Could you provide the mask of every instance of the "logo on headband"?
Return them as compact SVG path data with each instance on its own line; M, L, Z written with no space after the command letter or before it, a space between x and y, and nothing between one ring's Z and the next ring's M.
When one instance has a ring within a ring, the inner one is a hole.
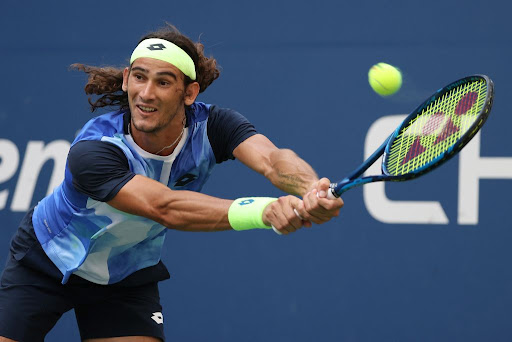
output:
M153 51L158 50L162 50L166 48L163 44L152 44L146 48L150 49L149 50Z

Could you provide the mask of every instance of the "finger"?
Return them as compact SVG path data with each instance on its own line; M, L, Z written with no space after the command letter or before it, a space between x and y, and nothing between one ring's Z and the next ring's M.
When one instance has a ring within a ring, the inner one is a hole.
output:
M269 204L265 210L266 210L267 220L271 226L274 232L279 235L284 235L288 234L288 232L282 229L282 228L279 222L279 219L276 214L277 214L276 206L277 200L276 202Z
M338 210L342 208L344 204L343 200L340 198L335 199L319 198L317 203L318 203L319 208L321 208L326 211L331 212L337 211Z
M333 200L325 198L313 197L309 197L309 201L311 208L307 211L319 220L323 221L324 223L328 221L334 217L338 216L340 209L344 202L340 199Z
M324 177L325 178L320 179L317 184L317 197L322 198L326 198L327 196L327 190L328 192L330 185L330 180Z
M307 219L317 224L322 224L328 220L328 216L325 215L324 210L318 210L318 201L317 194L316 190L313 190L304 197L303 200L304 206L307 213Z
M324 223L331 220L334 217L338 217L340 213L341 204L337 204L329 203L333 201L332 200L324 199L319 199L318 203L318 207L316 210L312 210L317 218L324 220Z
M272 225L272 227L273 231L279 235L283 235L283 233Z
M290 198L281 198L272 204L275 204L273 208L275 216L277 220L275 226L279 231L283 232L285 231L289 233L294 232L302 226L302 222L295 214L291 205Z
M303 224L303 220L302 219L295 208L295 207L301 200L293 196L289 196L290 198L290 202L285 205L283 209L283 213L284 213L287 220L287 224L295 229L295 231L301 228Z
M266 208L268 209L266 215L267 215L267 219L273 230L276 234L281 235L286 234L286 232L284 232L278 228L276 223L277 221L277 219L275 215L275 212L272 207L273 205L273 203L272 203Z
M307 228L311 228L312 227L312 223L308 220L305 220L300 214L297 209L294 208L293 210L296 216L300 219L301 223L301 226L303 226Z
M290 232L293 232L302 227L302 220L298 218L294 211L294 207L297 206L299 201L301 200L294 196L287 196L279 198L276 208L276 215L279 219L279 223L282 228Z
M297 210L297 209L294 208L293 210L296 215L299 219L303 221L303 217L301 216Z
M303 207L303 205L302 200L294 196L287 196L287 199L289 199L289 206L285 208L286 210L287 217L290 223L291 224L297 229L299 229L303 224L304 219L298 209L302 207Z
M307 228L308 228L312 227L312 224L310 220L310 216L305 209L303 202L304 201L300 201L297 207L295 208L294 209L295 214L302 220L302 225Z

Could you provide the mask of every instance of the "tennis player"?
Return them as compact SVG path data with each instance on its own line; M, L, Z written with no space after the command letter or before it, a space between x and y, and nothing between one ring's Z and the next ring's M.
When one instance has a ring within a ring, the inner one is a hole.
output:
M26 215L12 241L7 263L1 278L0 299L0 341L41 341L66 311L74 308L82 340L92 341L164 341L163 317L157 283L170 277L160 258L167 228L188 231L207 231L265 229L273 228L285 235L305 226L323 223L338 215L344 201L326 199L329 179L320 179L309 165L290 150L278 148L255 128L245 117L235 111L195 101L198 94L206 89L219 75L215 59L204 56L202 44L194 43L171 25L144 37L132 53L129 67L123 69L74 66L90 75L85 92L101 96L95 101L89 100L93 110L106 106L117 106L119 110L93 118L81 130L70 148L63 183ZM210 197L199 192L216 164L235 158L267 178L278 188L290 194L279 198L247 197L232 200Z

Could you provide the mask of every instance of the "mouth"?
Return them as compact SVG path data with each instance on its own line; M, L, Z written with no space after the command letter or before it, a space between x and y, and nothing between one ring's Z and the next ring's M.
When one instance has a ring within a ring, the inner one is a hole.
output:
M156 108L140 105L136 105L137 108L144 113L148 113L147 114L156 112L157 110Z

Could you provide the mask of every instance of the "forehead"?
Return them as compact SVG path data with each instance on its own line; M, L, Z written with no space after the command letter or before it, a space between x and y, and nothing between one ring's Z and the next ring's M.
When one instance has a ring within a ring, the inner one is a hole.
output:
M174 65L167 62L151 58L146 57L142 57L137 59L132 63L131 68L138 67L144 69L147 73L152 74L168 73L169 72L173 73L177 77L183 79L185 75L176 67Z

